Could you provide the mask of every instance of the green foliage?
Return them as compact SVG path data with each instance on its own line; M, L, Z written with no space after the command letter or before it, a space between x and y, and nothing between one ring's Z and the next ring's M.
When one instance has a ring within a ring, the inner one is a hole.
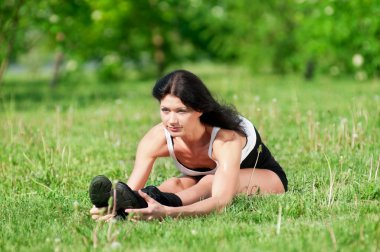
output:
M118 81L122 80L124 75L123 70L123 63L117 55L106 55L108 56L104 57L100 67L97 71L97 74L100 80L100 81L107 82L112 81L110 82Z
M358 79L368 76L372 77L379 74L379 63L377 55L380 49L377 42L380 31L380 23L377 17L380 15L380 9L377 1L327 1L311 3L306 2L299 4L301 11L297 17L298 26L297 39L300 46L299 54L308 57L314 58L318 63L322 71L336 75L348 73L355 74Z
M16 57L13 50L22 52L23 50L21 48L19 38L23 32L25 32L23 25L22 14L22 9L25 1L19 0L12 0L4 2L0 6L0 59L2 60L6 57ZM12 52L14 54L7 55L10 46L12 48L11 54Z
M351 75L361 80L378 76L380 71L380 46L378 42L380 31L380 5L375 0L327 1L291 0L282 1L214 0L210 1L188 0L179 1L169 0L131 1L119 0L115 1L105 0L94 1L84 0L72 0L63 2L55 0L33 1L10 0L0 7L0 43L0 55L16 60L21 56L34 50L64 54L65 64L74 60L80 65L85 65L91 62L100 67L100 79L121 79L126 68L144 73L149 72L160 76L170 66L188 61L210 59L215 61L230 62L246 65L254 72L289 73L304 73L309 62L316 73L338 76ZM103 64L109 57L117 57L120 61L119 67ZM12 45L11 53L7 53L7 45Z
M77 82L75 88L64 83L53 92L47 88L47 79L33 79L29 76L8 76L2 90L0 102L0 209L0 251L86 251L90 250L167 251L341 251L375 251L379 249L380 221L378 213L380 196L379 171L380 112L379 83L374 81L361 82L318 78L312 83L306 83L300 77L252 76L248 70L227 65L220 66L200 64L182 66L198 74L215 94L234 104L242 114L252 120L276 158L286 170L289 180L289 193L277 196L238 197L223 213L196 218L173 219L168 218L163 221L141 222L95 223L88 215L90 204L87 193L89 180L97 174L104 174L113 179L126 180L131 171L138 141L149 128L160 120L157 104L150 94L155 79L116 83L110 88L100 83ZM171 176L178 175L170 159L159 159L148 182L156 185Z
M303 72L308 61L313 60L318 72L335 76L346 74L355 75L358 80L379 75L380 67L378 56L380 49L378 41L380 32L380 22L378 18L380 11L377 1L305 1L298 0L254 2L245 0L237 1L225 1L209 2L199 7L189 19L193 20L196 16L200 17L193 27L193 34L200 35L200 39L205 38L199 44L218 58L227 59L237 59L246 63L256 72L269 71L276 73L282 73ZM194 40L195 45L200 41ZM189 8L189 12L195 11ZM202 37L203 33L207 37Z

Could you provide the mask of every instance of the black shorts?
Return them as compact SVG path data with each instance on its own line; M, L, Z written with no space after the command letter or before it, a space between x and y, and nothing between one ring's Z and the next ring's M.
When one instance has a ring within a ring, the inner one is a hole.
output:
M272 171L279 177L284 187L285 191L289 190L288 189L288 181L285 172L279 164L274 158L271 153L269 149L263 144L260 135L255 128L256 134L256 143L254 148L248 155L240 164L240 169L250 168L265 169ZM199 168L194 170L199 171L203 171L205 172L213 169L208 168ZM198 176L191 176L198 181L205 176L203 174ZM259 154L259 146L261 146L261 151ZM257 164L255 163L257 159Z
M281 181L286 192L288 189L288 181L285 172L279 164L274 158L268 148L262 143L261 138L255 128L257 138L255 147L249 154L242 162L240 166L241 169L249 168L266 169L270 170L277 174ZM261 151L259 154L259 147L261 144ZM257 160L257 165L256 163Z

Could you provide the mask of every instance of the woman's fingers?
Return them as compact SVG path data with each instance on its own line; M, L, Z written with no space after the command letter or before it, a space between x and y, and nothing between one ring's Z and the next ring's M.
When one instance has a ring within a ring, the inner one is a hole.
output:
M149 221L154 219L156 218L152 215L148 214L144 214L140 212L139 213L135 212L131 213L131 212L129 213L130 217L128 219L135 223L139 221L144 220Z
M141 209L126 209L125 212L129 214L131 217L129 218L133 221L146 220L151 220L155 217L154 216L151 209L147 208L143 208Z
M140 215L145 215L150 214L152 213L151 209L147 208L141 208L139 209L126 209L125 212L130 214L139 216Z
M94 220L96 220L100 218L102 216L100 215L91 215L91 218Z
M102 208L98 208L94 206L90 209L90 214L93 215L100 215L104 214L107 210L107 208L106 207Z
M98 214L99 214L99 209L94 206L90 209L90 213L91 215Z
M138 191L141 197L145 199L144 200L148 203L149 206L149 203L154 203L158 202L156 201L147 194L140 190Z
M124 211L130 214L132 219L142 220L163 219L166 215L165 209L164 206L155 201L154 199L150 198L151 200L152 201L148 202L148 206L147 208L135 209L127 209ZM147 197L144 199L149 200Z
M162 219L165 215L165 208L159 203L147 194L139 190L140 195L148 204L148 208L134 209L127 209L124 211L130 215L129 219L133 221L145 220ZM90 211L91 216L93 220L100 221L109 221L114 218L115 214L107 214L107 208L98 208L94 206Z
M107 212L107 208L98 208L94 206L90 209L90 214L92 219L95 220L102 220L103 217L105 217L105 219L108 219L107 215L103 215Z
M108 215L101 216L101 217L96 220L100 221L108 221L114 217L114 215L112 214L106 214Z

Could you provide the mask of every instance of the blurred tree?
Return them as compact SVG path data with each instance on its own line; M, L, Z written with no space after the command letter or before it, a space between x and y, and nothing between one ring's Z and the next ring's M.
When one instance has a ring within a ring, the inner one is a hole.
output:
M20 11L24 4L24 0L10 0L5 2L0 5L0 56L1 60L0 65L0 83L1 85L2 78L8 66L10 59L14 53L14 51L18 49L18 44L17 36L19 32L20 18Z
M51 83L51 87L56 87L58 83L61 70L65 55L75 56L80 57L88 46L86 42L86 29L91 26L91 7L83 0L67 0L64 4L60 1L56 0L49 0L47 1L40 1L37 5L34 11L34 15L31 20L34 24L36 28L46 36L49 46L55 53Z
M176 16L176 9L178 1L171 0L167 1L157 1L153 0L145 1L125 1L121 0L115 1L100 0L95 2L89 2L93 8L92 17L95 20L93 30L92 38L90 42L97 50L92 52L92 57L107 59L108 54L121 59L121 62L127 61L131 61L143 71L152 63L156 66L156 71L157 75L161 75L168 64L178 60L174 51L175 47L179 47L178 43L180 39L178 35L176 25L177 21ZM108 64L103 59L103 65Z
M10 59L14 59L35 46L48 48L55 53L51 86L56 86L65 61L73 66L88 62L96 62L97 72L103 82L119 80L125 76L125 66L136 69L140 72L161 75L169 65L188 60L211 59L215 61L230 62L248 65L252 71L284 74L293 72L302 73L308 78L312 78L315 72L326 73L333 75L346 74L354 74L358 79L380 75L380 43L380 6L377 0L325 1L302 0L266 1L232 0L211 0L207 1L195 0L145 0L141 1L123 0L68 0L64 2L57 0L44 0L35 2L19 0L9 0L0 6L0 53L1 57L0 79Z
M303 58L313 58L318 65L321 72L330 74L336 76L342 74L355 74L358 79L380 74L380 60L378 56L380 49L379 41L380 37L380 5L378 1L367 0L365 1L353 0L351 1L334 1L312 2L302 2L298 4L298 25L296 42L299 47L298 53L292 56L289 60L298 61Z
M262 71L269 65L276 73L284 73L294 67L283 60L296 51L294 40L294 33L296 25L293 17L294 12L293 1L289 0L285 1L269 1L261 2L245 0L213 0L204 2L193 0L191 1L181 1L180 7L181 11L178 17L181 21L180 29L182 38L189 40L196 50L194 51L202 57L209 57L221 61L238 62L249 65L253 71Z

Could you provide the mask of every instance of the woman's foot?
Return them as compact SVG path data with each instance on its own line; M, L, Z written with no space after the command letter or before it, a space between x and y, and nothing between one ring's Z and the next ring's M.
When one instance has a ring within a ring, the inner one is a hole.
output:
M120 182L117 182L115 187L116 193L116 205L117 209L121 209L126 210L124 209L139 208L145 208L148 206L146 202L138 193L138 192L132 190L128 185L124 183L119 181Z
M98 208L107 207L110 197L113 196L112 183L106 176L102 175L98 175L92 179L89 189L89 196L92 203Z
M147 204L143 198L136 192L132 190L129 186L122 182L117 182L115 186L115 193L112 187L112 183L106 176L102 175L98 175L92 179L89 189L89 194L91 202L98 208L108 207L110 199L116 194L116 202L115 210L117 219L125 219L126 214L124 209L131 208L143 208L147 207Z

